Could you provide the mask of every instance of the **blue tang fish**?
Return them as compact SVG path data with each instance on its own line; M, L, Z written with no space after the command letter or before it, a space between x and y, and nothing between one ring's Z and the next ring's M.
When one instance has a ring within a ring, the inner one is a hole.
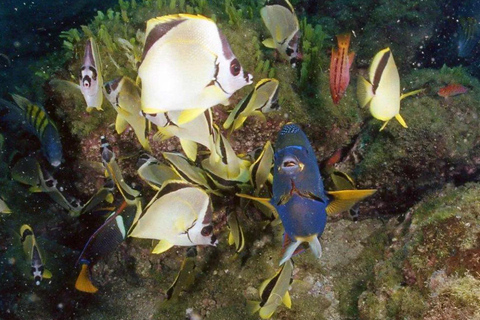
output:
M301 243L307 242L316 258L321 258L322 248L319 239L324 230L327 220L327 215L341 212L347 210L360 200L374 193L376 190L346 190L329 192L325 192L323 182L313 148L304 132L296 124L286 124L279 133L275 147L273 182L273 196L270 200L270 204L275 208L283 224L286 234L293 242L288 246L282 259L280 265L289 260Z

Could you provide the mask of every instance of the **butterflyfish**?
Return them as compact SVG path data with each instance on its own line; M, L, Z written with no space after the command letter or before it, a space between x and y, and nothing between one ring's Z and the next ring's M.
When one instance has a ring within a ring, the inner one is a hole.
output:
M97 263L99 259L103 258L114 251L124 240L136 214L136 208L128 205L124 200L121 205L113 211L101 226L94 232L85 245L75 265L80 265L81 269L75 284L75 288L80 291L90 293L98 292L98 288L93 284L92 280L91 269L95 263Z
M27 158L22 158L17 161L11 170L11 176L16 181L30 186L29 191L32 192L44 192L63 208L69 211L72 216L78 216L83 208L76 199L67 195L62 192L60 187L58 187L58 181L46 170L42 168L35 158L31 157L25 157Z
M116 156L111 146L107 140L105 136L101 136L101 144L100 151L103 165L106 171L106 176L110 178L114 181L117 188L120 193L129 206L135 207L137 211L134 221L132 225L136 223L142 211L143 204L143 200L142 195L140 191L133 188L125 182L120 168L116 160Z
M181 111L172 111L158 114L152 119L147 113L146 117L156 125L158 131L154 138L164 140L174 136L179 138L182 149L190 160L195 161L197 156L197 143L202 145L211 151L214 151L216 137L216 133L213 127L213 119L211 109L207 109L201 114L187 123L181 124L179 120L182 113ZM158 122L160 116L162 120Z
M267 39L262 42L266 47L276 49L285 60L289 61L294 68L300 57L299 48L300 34L299 23L293 7L288 0L267 0L266 4L260 11L263 21L270 33L272 37Z
M339 105L338 104L345 93L350 81L350 69L354 59L355 53L353 52L349 52L350 34L343 34L341 35L337 35L338 47L336 51L333 47L332 49L330 67L330 90L332 99L335 105Z
M19 95L13 94L12 96L16 104L14 104L0 98L0 122L4 122L16 124L22 124L27 131L35 135L40 140L43 154L47 160L53 167L57 167L62 163L63 159L62 147L59 133L57 128L44 109L41 105L30 102L29 100Z
M115 182L110 178L108 178L100 189L84 204L82 209L81 214L89 213L103 202L107 202L108 204L112 204L114 200Z
M232 131L236 130L242 127L247 117L252 115L264 120L265 120L264 113L279 109L278 100L278 94L279 84L278 80L271 78L260 80L252 91L236 105L223 125L224 129L232 128Z
M210 197L204 190L187 183L172 182L164 186L146 208L144 214L140 218L130 234L131 237L153 239L161 240L151 252L157 254L162 253L174 246L195 246L199 245L208 246L216 246L217 242L216 237L213 232L212 217L212 205Z
M164 182L171 180L180 180L181 178L175 171L172 167L161 163L154 157L148 154L144 153L139 158L137 162L137 171L140 177L155 190L160 190Z
M21 241L27 260L31 267L30 272L34 280L36 285L40 285L43 278L47 278L48 279L52 277L51 272L45 268L44 261L40 250L36 241L34 233L32 229L29 225L23 224L20 230Z
M267 141L260 154L256 160L252 164L249 168L250 174L250 182L254 189L254 193L257 197L264 188L265 188L267 181L273 182L273 177L271 171L273 164L274 151L270 141Z
M252 314L258 311L259 315L262 319L270 319L279 305L284 304L287 308L291 309L291 300L289 292L289 287L293 281L292 277L293 273L293 262L289 259L286 263L281 266L274 276L265 280L260 286L259 291L260 301L247 301L247 310Z
M147 136L147 121L141 114L141 93L140 88L136 85L134 81L127 77L123 76L105 84L104 88L107 100L109 101L117 113L115 128L117 133L120 134L124 132L128 125L130 125L134 131L140 143L145 150L151 152L151 150Z
M234 187L238 184L247 182L249 179L249 171L248 169L251 164L250 161L238 157L234 151L230 143L224 135L220 133L218 128L216 128L218 136L216 143L216 151L212 152L210 156L201 162L202 168L206 171L208 175L214 182L217 187L223 189L230 189Z
M235 245L235 248L237 253L241 252L244 248L245 244L245 239L242 226L241 225L238 219L238 217L235 211L234 211L227 215L227 222L230 232L229 231L228 241L229 245Z
M79 80L80 89L85 99L87 106L87 112L90 112L94 108L98 110L102 110L103 96L103 82L101 61L98 47L94 39L90 38L86 43L82 67L80 71Z
M175 110L183 111L178 120L178 125L189 122L209 108L218 104L229 105L228 99L234 92L247 85L252 83L252 76L244 70L232 51L227 39L218 28L214 21L201 15L181 14L175 14L150 19L147 23L145 44L141 63L138 72L142 87L141 99L143 112L153 114Z
M370 111L373 117L384 122L380 130L381 132L393 117L404 127L407 128L407 125L400 113L400 101L404 98L421 92L425 89L416 90L405 94L400 95L400 80L398 70L389 47L376 54L369 68L369 81L361 76L358 77L357 88L357 95L361 107L369 106Z
M187 251L186 255L183 261L180 269L174 281L167 291L166 294L166 301L175 301L179 296L182 291L184 291L194 283L195 277L196 262L195 264L197 253L196 247L189 247Z

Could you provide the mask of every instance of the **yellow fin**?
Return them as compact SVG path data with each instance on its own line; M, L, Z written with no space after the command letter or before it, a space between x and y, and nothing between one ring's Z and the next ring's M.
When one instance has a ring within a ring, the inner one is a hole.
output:
M283 304L289 309L291 309L291 304L292 306L291 299L291 298L288 291L287 291L284 296L282 300Z
M168 250L173 247L173 244L172 244L165 240L160 240L159 242L153 250L152 253L156 254L160 254Z
M81 270L75 284L75 288L80 291L90 293L95 293L99 290L92 283L90 279L90 273L88 269L88 265L84 264L82 264Z
M43 278L50 279L52 278L52 274L48 269L44 269L43 276Z
M28 189L29 191L29 192L33 193L44 192L41 188L40 186L33 186Z
M275 216L278 216L278 214L275 207L270 203L270 199L269 198L265 198L255 197L250 195L238 193L236 195L239 197L248 199L256 201L263 205L267 207L273 212Z
M200 115L204 112L205 112L205 109L201 108L197 108L195 109L191 109L183 110L179 116L177 123L179 125L181 125L187 123L191 121Z
M388 123L389 121L388 119L387 122L386 120L382 126L379 131L383 131Z
M372 84L363 77L359 75L357 82L357 96L359 103L361 107L365 107L372 99L374 96Z
M105 199L105 201L111 204L112 202L113 204L114 198L114 197L112 193L111 193L107 195Z
M426 90L424 89L418 89L420 90L415 90L401 95L400 97L400 101L401 100L405 98L422 92Z
M117 133L120 134L121 134L125 131L128 126L128 122L119 114L116 118L115 128Z
M196 159L197 153L197 149L198 147L196 142L189 140L184 139L180 139L180 143L184 152L189 159L194 162Z
M229 245L233 245L235 241L234 238L232 231L230 231L229 234L228 239L228 243Z
M395 115L396 120L405 128L409 128L408 127L406 123L400 114L396 114L398 115Z
M247 311L249 314L253 314L258 311L259 311L261 307L260 306L260 302L258 301L247 301L246 306Z
M351 190L331 191L327 192L329 196L333 196L333 199L328 205L326 209L327 215L333 215L348 210L359 201L375 193L377 189L365 189L363 190Z
M273 38L269 38L262 41L262 43L265 47L274 49L276 48Z

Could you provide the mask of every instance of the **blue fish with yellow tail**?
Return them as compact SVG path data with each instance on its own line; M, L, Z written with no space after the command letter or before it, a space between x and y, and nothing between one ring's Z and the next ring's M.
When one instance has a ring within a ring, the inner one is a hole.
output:
M327 220L327 215L331 215L348 210L357 202L374 193L377 190L347 190L326 192L315 155L314 151L304 132L296 124L288 124L283 127L278 135L275 147L273 182L273 195L268 204L273 207L282 221L286 235L292 242L286 249L280 265L289 260L303 242L307 242L316 258L321 258L322 248L319 239L324 230ZM255 200L266 203L263 199L255 198Z
M43 153L50 164L54 167L58 167L63 160L62 147L59 134L55 125L49 117L44 108L37 104L32 103L27 99L18 95L14 94L12 96L16 104L11 103L0 98L0 122L2 123L23 124L26 130L35 135L41 142Z

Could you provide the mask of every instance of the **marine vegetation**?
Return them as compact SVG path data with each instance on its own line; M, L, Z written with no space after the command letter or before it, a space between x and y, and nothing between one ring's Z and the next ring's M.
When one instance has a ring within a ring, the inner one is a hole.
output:
M411 53L418 40L395 39L359 33L360 27L370 31L388 16L389 27L397 15L384 0L379 5L388 15L368 2L351 17L371 9L379 21L348 21L344 4L333 14L326 3L318 4L308 1L120 0L117 7L96 14L90 24L62 32L63 50L44 61L56 61L47 68L39 66L31 75L41 85L17 91L42 101L45 108L14 93L0 102L0 219L1 258L0 316L22 318L29 312L39 318L216 319L352 319L437 318L444 312L454 317L478 317L478 208L474 201L478 185L464 183L480 179L479 116L480 83L462 68L412 69ZM416 6L409 0L398 14L414 24L426 18L409 11ZM376 54L365 78L363 67L374 51L387 47ZM330 16L309 15L316 7ZM329 50L337 33L338 49ZM400 122L385 127L394 116ZM415 88L413 92L402 94L404 88ZM348 83L357 76L357 86Z

